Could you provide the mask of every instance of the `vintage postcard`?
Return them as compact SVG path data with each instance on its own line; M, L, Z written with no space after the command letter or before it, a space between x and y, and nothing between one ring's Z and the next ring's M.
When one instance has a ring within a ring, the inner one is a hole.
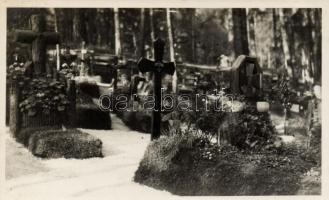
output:
M95 0L77 1L5 0L1 4L1 97L1 183L0 198L11 200L64 199L122 199L233 198L261 199L268 198L309 199L328 199L326 123L326 91L328 85L326 73L328 35L328 3L323 0L305 1L196 1L192 0L160 1L115 1Z

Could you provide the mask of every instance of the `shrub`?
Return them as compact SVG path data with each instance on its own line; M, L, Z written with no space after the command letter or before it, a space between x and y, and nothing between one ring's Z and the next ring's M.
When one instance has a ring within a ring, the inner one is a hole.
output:
M73 129L64 131L62 130L40 130L33 133L30 137L28 143L28 147L31 152L36 156L44 158L57 158L61 157L70 158L83 158L98 157L102 157L102 142L98 139L86 133Z
M276 135L277 137L277 132L270 118L270 113L260 113L256 110L255 106L248 105L242 112L238 114L238 121L235 125L230 127L229 130L231 137L232 145L236 146L241 149L261 149L265 146L274 142Z
M86 94L93 98L99 98L100 95L99 90L99 86L95 83L97 82L79 82L78 84L79 92L82 93Z
M134 178L136 182L160 189L164 189L179 195L291 195L296 193L300 186L301 176L311 168L314 164L314 159L303 150L294 146L275 148L264 150L258 152L245 150L240 150L232 146L227 146L219 147L210 143L206 138L202 138L186 136L173 136L169 137L163 137L150 143L147 149Z
M152 132L151 131L151 116L146 113L147 112L137 111L119 111L121 112L116 112L118 117L120 117L125 124L130 128L134 130L143 132L148 133Z
M110 113L106 111L102 111L99 107L95 102L95 99L93 99L93 96L98 96L99 94L98 86L85 82L87 83L80 83L78 93L76 101L76 107L77 125L78 127L92 129L104 129L106 130L111 129L111 118Z
M100 110L97 106L93 104L88 104L90 105L79 105L78 104L76 113L77 119L77 126L82 128L93 129L100 129L107 130L111 129L111 117L109 112Z

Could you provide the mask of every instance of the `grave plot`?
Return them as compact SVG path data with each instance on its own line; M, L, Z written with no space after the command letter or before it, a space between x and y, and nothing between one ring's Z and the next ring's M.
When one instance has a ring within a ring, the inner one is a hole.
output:
M159 139L151 142L146 151L134 178L136 182L160 189L164 189L179 195L289 195L299 192L301 182L306 173L319 165L319 147L317 143L319 130L312 129L308 141L301 141L286 132L280 134L272 121L273 116L270 106L270 101L278 101L284 111L284 124L286 124L286 117L290 103L289 95L291 91L282 82L278 83L279 90L272 89L271 94L282 99L270 98L266 92L262 90L262 72L255 58L242 55L238 57L231 69L211 69L218 72L230 74L229 87L215 95L201 89L207 100L197 99L191 101L192 105L201 104L205 105L202 110L176 111L170 113L162 119L170 124L168 128ZM219 104L225 107L221 110L216 110L216 100L221 100ZM199 90L196 86L193 91ZM306 129L310 130L308 124ZM280 186L283 181L285 185ZM206 111L208 105L210 109ZM313 144L309 145L311 140ZM186 90L182 92L186 94Z
M45 22L43 16L39 15L31 15L32 30L28 31L17 30L15 33L15 41L18 42L32 43L32 62L27 62L21 65L16 63L8 67L8 80L10 84L10 111L9 120L10 130L12 134L16 139L27 147L34 155L49 158L59 157L74 158L85 158L97 156L102 156L101 150L102 142L96 138L80 131L76 130L76 86L75 81L67 77L63 77L56 79L56 72L51 68L45 69L51 65L46 64L46 44L59 44L59 34L55 33L45 32Z

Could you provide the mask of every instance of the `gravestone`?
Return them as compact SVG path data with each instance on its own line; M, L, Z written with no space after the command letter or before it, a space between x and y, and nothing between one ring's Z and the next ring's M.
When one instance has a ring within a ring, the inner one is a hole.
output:
M46 32L46 25L45 21L44 16L40 15L32 15L31 18L31 22L32 30L16 30L14 34L14 41L16 42L32 44L32 58L34 71L34 75L38 75L46 73L46 49L47 45L55 44L59 44L60 37L59 33L53 32Z
M90 68L91 74L92 75L100 75L103 83L113 83L114 87L116 87L117 77L117 71L116 67L118 64L118 58L116 55L94 52L91 59L92 59Z
M244 55L240 55L233 64L231 74L232 72L231 85L231 89L233 94L241 94L246 96L247 97L254 97L262 88L262 72L260 67L255 57L246 56Z
M166 74L173 75L175 71L175 63L173 62L164 63L163 60L164 47L165 43L162 39L158 39L153 43L154 47L154 55L155 61L152 61L145 58L141 58L138 62L138 66L139 70L143 73L148 72L153 72L153 93L155 101L155 108L153 109L152 118L151 141L160 137L161 117L161 92L162 74Z

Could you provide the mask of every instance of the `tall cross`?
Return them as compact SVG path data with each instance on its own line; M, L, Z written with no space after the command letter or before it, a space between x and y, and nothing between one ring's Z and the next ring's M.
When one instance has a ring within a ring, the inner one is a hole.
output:
M148 72L153 72L153 76L154 88L153 90L155 102L155 108L153 109L152 118L151 141L160 137L161 117L161 88L162 76L161 78L162 73L167 74L173 75L175 71L175 64L174 62L170 62L164 63L163 60L164 47L165 43L162 39L158 39L153 42L154 48L154 61L149 60L145 58L141 58L138 62L138 66L139 70L143 73Z
M34 75L38 75L42 74L46 72L46 48L48 44L58 44L60 36L59 33L53 32L46 32L46 25L45 21L44 16L40 15L33 15L32 14L31 19L32 30L16 30L14 34L14 41L16 42L32 44L32 58L34 70Z

